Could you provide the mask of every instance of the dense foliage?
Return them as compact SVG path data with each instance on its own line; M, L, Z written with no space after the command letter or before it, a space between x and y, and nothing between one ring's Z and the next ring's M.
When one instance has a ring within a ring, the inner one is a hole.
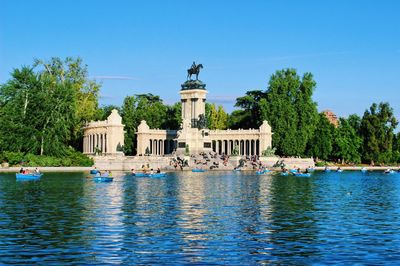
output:
M0 151L15 152L19 153L52 156L61 158L69 154L71 149L80 149L82 137L82 125L87 121L96 118L97 110L99 84L87 78L87 68L80 59L67 58L64 61L58 58L53 58L47 62L35 60L34 67L22 67L18 69L14 69L8 82L0 86Z
M393 110L388 103L373 104L364 114L362 118L354 114L346 118L340 118L338 127L334 127L323 113L317 114L317 105L312 99L312 94L316 87L312 74L306 73L300 78L294 69L284 69L277 72L271 76L267 90L263 91L259 90L248 91L245 96L237 98L235 106L241 108L232 112L228 119L228 125L232 128L249 128L259 126L263 120L267 120L271 126L273 133L273 145L276 149L277 154L284 156L311 156L317 159L337 161L344 163L387 163L400 162L400 135L393 133L398 123L393 114Z
M179 129L181 122L181 105L177 103L171 106L165 105L159 97L151 94L139 94L141 95L127 96L124 100L123 105L121 109L122 121L125 126L125 141L124 152L128 155L134 155L136 150L136 130L142 120L146 121L150 128Z
M207 124L207 128L214 130L216 129L220 129L222 130L227 128L228 126L228 115L224 110L222 106L220 104L217 108L215 104L206 103L205 109L205 113Z
M35 60L33 67L25 66L12 71L10 80L0 86L0 159L15 164L42 165L90 165L92 161L77 151L82 150L82 128L86 122L93 120L105 120L113 109L117 109L121 114L126 133L124 151L128 155L134 155L136 151L136 130L142 120L146 120L150 128L180 129L181 123L181 104L166 105L158 96L150 94L139 94L126 97L121 107L110 105L99 108L98 103L100 84L88 78L87 66L83 64L81 59L67 58L63 61L59 58L52 58L48 61ZM317 105L312 99L316 83L311 73L306 73L301 76L293 69L284 69L275 72L271 77L265 90L253 90L238 98L235 105L238 109L229 114L225 112L222 106L206 103L204 122L208 129L245 128L258 128L266 119L272 127L274 153L283 156L310 156L323 160L331 160L349 163L385 163L400 162L400 133L394 134L398 123L388 103L373 103L363 116L351 115L347 118L340 118L338 126L333 126L324 114L317 112Z
M4 152L0 155L0 159L5 162L8 162L10 166L34 166L38 167L51 166L57 167L62 166L92 166L94 162L90 158L83 154L72 149L69 149L66 154L60 157L40 155L35 155L30 153L26 154L19 152Z
M261 124L263 120L267 120L273 129L273 146L276 147L278 155L294 156L305 156L307 144L313 136L318 120L318 114L316 104L312 99L312 94L317 84L310 73L305 73L301 79L294 69L286 69L277 72L272 76L269 82L268 89L265 91L256 90L247 92L245 96L237 99L236 106L242 109L232 113L230 120L230 125L234 128L244 128L257 127Z

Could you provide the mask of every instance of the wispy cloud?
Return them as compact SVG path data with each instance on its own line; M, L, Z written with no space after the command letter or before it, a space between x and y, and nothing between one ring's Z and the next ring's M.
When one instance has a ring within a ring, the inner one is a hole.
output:
M138 80L138 78L130 76L114 75L101 75L97 76L93 76L90 78L101 80Z
M118 97L113 95L104 94L100 94L100 95L99 97L104 100L113 100L118 99Z
M236 103L236 98L239 96L227 95L211 95L207 97L207 101L213 103L227 104L231 104Z

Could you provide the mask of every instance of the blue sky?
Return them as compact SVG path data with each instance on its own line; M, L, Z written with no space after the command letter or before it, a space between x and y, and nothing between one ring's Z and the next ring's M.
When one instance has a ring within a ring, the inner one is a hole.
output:
M296 68L299 73L312 72L317 83L314 99L318 104L319 110L330 109L342 117L356 112L361 115L373 102L389 101L399 119L400 105L400 1L282 1L116 1L44 1L0 0L0 83L6 82L13 68L32 64L34 58L47 59L53 57L80 56L89 67L90 76L102 82L101 104L121 104L126 95L149 92L161 96L167 104L179 101L180 84L186 80L186 69L195 61L205 66L199 78L206 83L209 91L208 101L223 104L228 111L233 111L234 99L249 90L266 89L269 78L276 70L290 67Z

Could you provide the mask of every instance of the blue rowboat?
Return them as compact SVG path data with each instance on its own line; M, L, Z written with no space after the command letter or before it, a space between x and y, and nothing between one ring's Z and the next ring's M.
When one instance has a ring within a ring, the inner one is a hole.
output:
M290 174L287 172L281 172L280 175L283 176L287 176Z
M138 172L134 174L131 174L136 177L148 177L149 173Z
M294 176L299 177L309 177L312 175L309 173L293 173Z
M265 174L270 172L270 170L266 169L262 171L256 171L256 174L260 175L261 174Z
M290 169L291 174L292 173L295 173L299 171L296 169Z
M29 174L16 173L16 178L22 180L35 180L40 179L40 177L44 174L39 174L35 173Z
M148 177L157 178L161 177L165 177L166 175L166 173L164 172L160 173L158 173L148 174Z
M201 169L192 169L192 172L205 172L205 170Z
M364 167L359 170L364 173L368 172L368 169Z
M165 172L157 173L152 173L154 174L148 173L144 173L140 172L138 173L132 174L132 176L139 177L165 177L166 175L166 173Z
M96 177L92 178L95 180L93 181L100 182L111 182L113 181L113 177L105 177L99 176L101 177Z
M385 169L384 174L392 174L397 173L395 171L390 169L391 170L386 170Z
M92 170L91 169L90 174L96 174L100 171L98 170Z

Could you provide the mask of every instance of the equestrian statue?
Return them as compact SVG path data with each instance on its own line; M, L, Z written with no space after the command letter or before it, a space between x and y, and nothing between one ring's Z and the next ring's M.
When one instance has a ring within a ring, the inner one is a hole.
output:
M203 65L201 64L196 65L196 64L194 61L190 69L187 70L188 73L187 78L188 80L192 78L191 77L194 73L196 76L196 80L198 80L198 76L200 72L200 69L204 68L203 67Z

